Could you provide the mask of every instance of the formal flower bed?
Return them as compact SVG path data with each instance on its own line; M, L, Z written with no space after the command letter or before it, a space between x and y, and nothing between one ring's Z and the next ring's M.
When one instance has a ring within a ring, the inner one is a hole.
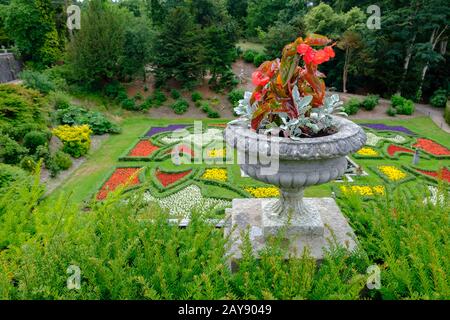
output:
M213 142L223 142L223 130L215 128L208 128L205 132L201 133L190 133L186 135L182 136L172 135L168 135L162 138L160 141L165 144L180 143L184 143L189 145L193 145L193 144L197 145L201 147L207 146Z
M172 149L167 151L166 153L182 155L189 155L192 157L194 157L194 151L188 146L184 144L181 144L176 146Z
M395 137L382 137L370 132L367 132L367 140L366 145L374 147L376 147L380 141L387 141L400 144L404 143L408 140L406 138L400 135L396 135Z
M280 192L278 188L274 187L248 187L244 189L246 191L256 198L271 198L278 197L280 196Z
M383 131L389 131L398 132L410 135L416 135L415 133L408 129L402 126L391 126L380 123L375 123L371 124L369 123L361 124L361 126L362 126L376 130Z
M450 183L450 170L444 167L443 169L436 171L430 171L426 170L416 169L416 171L422 174L432 177L436 179L441 179L446 181Z
M388 178L388 180L393 181L399 181L405 179L407 176L407 174L401 170L394 166L385 165L383 166L377 166L378 170Z
M364 147L358 151L357 154L361 156L374 157L379 156L379 154L375 149L368 147Z
M392 144L387 147L387 152L389 155L389 156L393 157L398 153L414 153L414 151L410 149Z
M185 172L172 173L168 173L157 170L155 174L160 183L165 187L166 187L175 183L181 179L188 175L192 172L192 170L184 171Z
M418 138L416 143L412 146L422 149L426 152L436 156L450 156L450 150L443 146L431 140L423 138Z
M169 196L161 198L154 197L150 192L145 192L145 200L148 202L155 202L163 209L167 210L172 215L177 216L188 217L191 212L194 211L203 214L209 214L219 209L222 209L231 206L231 202L226 200L202 197L201 189L195 185L191 185Z
M160 148L154 145L148 140L140 140L136 145L130 152L127 156L134 157L147 157L151 155L151 154L159 149Z
M340 190L343 194L347 195L352 194L356 194L364 196L369 196L384 195L385 193L385 187L380 185L374 186L355 185L353 186L340 186Z
M201 178L204 179L208 180L223 181L223 182L227 181L227 171L226 169L218 168L213 168L209 169L206 169L204 173Z
M140 183L139 179L137 174L140 168L117 168L109 178L104 184L100 190L97 195L97 200L102 200L106 199L108 194L118 188L119 186L128 184L132 186Z

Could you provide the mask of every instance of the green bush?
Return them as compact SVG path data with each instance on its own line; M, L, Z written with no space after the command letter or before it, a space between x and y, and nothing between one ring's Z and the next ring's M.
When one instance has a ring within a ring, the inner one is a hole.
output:
M120 128L105 117L103 113L91 111L81 107L72 106L66 109L56 111L56 121L60 124L64 125L65 124L73 126L74 125L80 125L87 124L92 129L93 133L97 135L101 135L107 133L120 133Z
M397 94L396 94L391 97L391 103L394 108L397 108L395 107L403 105L403 103L405 99L401 95Z
M244 62L245 61L249 63L253 63L256 55L258 53L253 50L246 50L243 55Z
M47 94L51 91L56 89L55 85L46 74L36 71L26 70L20 73L20 78L23 80L25 87L37 90L42 93Z
M53 107L57 110L66 109L70 107L70 97L65 93L61 91L54 91L50 94L49 99Z
M192 101L195 102L202 100L203 98L201 94L202 93L200 93L196 91L197 92L193 92L191 96Z
M117 93L117 97L116 100L120 103L121 103L126 100L129 99L127 94L125 90L121 91L119 91L118 95Z
M388 115L393 117L396 116L397 112L395 108L393 107L389 107L386 112Z
M154 105L158 107L163 105L166 100L167 102L167 98L166 96L161 90L157 89L158 90L155 90L152 96L152 100L154 104Z
M34 155L35 161L39 161L43 159L44 163L49 159L50 155L50 153L48 145L42 145L37 148L35 153Z
M143 97L141 93L139 92L135 95L134 99L137 103L137 101L142 101L143 99Z
M450 100L448 101L447 102L446 107L444 112L444 116L446 123L450 125Z
M348 114L348 115L352 115L356 114L359 110L361 103L357 98L351 98L343 105L344 109L344 112Z
M153 102L151 98L152 97L148 97L140 106L140 109L144 111L148 110L153 107Z
M72 165L72 161L69 155L63 151L59 150L49 157L45 163L46 164L46 168L49 170L52 177L56 177L60 172L69 169Z
M244 97L245 90L241 89L233 89L228 95L228 99L232 105L233 107L237 107L238 105L239 100L242 100Z
M366 98L362 101L361 105L364 109L370 111L372 110L378 105L379 101L379 96L377 95L369 95L365 97Z
M255 55L253 62L256 67L258 67L264 62L268 60L268 59L267 55L261 53L257 53L259 54Z
M19 164L20 167L26 171L30 172L34 172L36 169L36 163L33 157L31 156L26 156L22 158Z
M183 99L180 99L175 102L175 103L171 105L171 107L177 115L178 114L184 114L187 110L189 106L188 102L187 101Z
M114 99L118 98L120 92L121 93L125 93L126 96L126 91L122 84L118 81L114 81L112 82L107 84L104 88L104 94L108 97Z
M181 97L181 93L177 90L176 89L172 89L171 92L171 97L176 100L177 100Z
M201 106L202 111L206 113L208 118L220 118L220 114L216 111L211 108L209 104L210 103L204 102Z
M18 164L23 156L27 155L28 149L22 146L8 136L6 135L0 135L0 161L9 164Z
M23 141L23 145L29 150L31 154L34 154L38 146L44 145L47 144L48 140L48 136L45 132L39 131L30 131L24 136Z
M16 181L23 182L28 179L28 174L22 169L18 167L2 163L0 163L0 190L6 188ZM3 197L3 192L0 193Z
M435 107L442 108L444 108L446 105L448 97L447 95L447 91L444 89L440 89L435 91L430 100L430 104Z
M137 110L136 103L134 99L131 99L127 98L127 99L122 100L121 105L123 109L133 111L133 110Z
M392 107L396 109L396 113L398 114L409 115L413 114L415 107L414 102L411 100L404 98L397 94L391 97L391 99Z

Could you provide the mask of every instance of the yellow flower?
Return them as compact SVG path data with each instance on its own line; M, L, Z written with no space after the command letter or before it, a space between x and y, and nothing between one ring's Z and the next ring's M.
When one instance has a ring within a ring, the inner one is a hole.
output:
M226 149L212 149L208 150L208 154L207 152L209 158L222 158L224 157L226 153Z
M363 156L377 156L379 155L377 151L372 148L368 147L364 147L358 151L357 154Z
M407 175L407 174L394 166L379 166L378 168L383 174L387 176L388 179L392 181L396 181L404 179Z
M275 187L248 187L244 189L249 193L256 198L269 198L276 197L280 196L280 191Z
M206 169L203 175L202 174L202 179L213 180L222 181L226 181L227 179L227 170L223 169L215 168L211 168L213 169Z
M358 194L364 196L384 195L385 194L385 190L384 186L379 185L377 186L360 186L357 185L349 187L345 186L340 187L341 191L345 194Z

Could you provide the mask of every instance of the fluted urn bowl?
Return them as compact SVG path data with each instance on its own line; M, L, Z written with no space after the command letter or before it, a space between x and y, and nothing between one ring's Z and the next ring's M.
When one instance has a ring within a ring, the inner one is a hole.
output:
M264 211L267 219L271 219L275 221L285 221L288 217L313 233L323 233L323 224L313 208L306 206L303 200L304 189L309 186L323 184L342 176L347 168L347 161L346 156L355 152L365 145L366 135L362 128L351 121L341 117L333 116L338 131L331 135L312 138L303 138L295 141L289 138L271 137L264 134L259 134L245 126L230 123L225 130L224 135L225 140L228 145L237 149L239 164L244 173L257 180L279 187L281 192L280 198L269 205Z

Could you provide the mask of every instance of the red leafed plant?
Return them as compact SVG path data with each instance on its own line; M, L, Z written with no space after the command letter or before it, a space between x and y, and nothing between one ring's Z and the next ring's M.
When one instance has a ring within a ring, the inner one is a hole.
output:
M397 153L400 152L410 153L414 153L414 151L410 149L392 144L388 146L387 150L388 154L392 157L393 156Z
M156 172L156 176L163 186L166 187L176 182L186 176L192 172L192 170L176 173L166 173L159 170L157 171Z
M324 36L313 34L304 39L300 37L284 47L281 60L266 61L253 73L252 79L256 87L254 91L244 99L236 112L250 119L252 130L266 129L274 125L279 125L285 136L293 137L308 136L333 133L330 115L339 102L339 98L335 95L328 101L325 97L325 89L324 74L318 71L318 65L328 61L335 56L331 40ZM271 124L262 126L263 122ZM312 112L316 114L311 117Z
M107 195L121 185L124 185L128 183L131 185L135 185L139 184L139 179L137 173L141 168L117 168L100 190L97 195L97 200L102 200L106 199ZM130 180L133 176L133 178L130 182Z
M142 157L146 157L150 155L155 151L159 149L160 148L154 145L148 140L140 140L136 145L131 151L128 156Z

